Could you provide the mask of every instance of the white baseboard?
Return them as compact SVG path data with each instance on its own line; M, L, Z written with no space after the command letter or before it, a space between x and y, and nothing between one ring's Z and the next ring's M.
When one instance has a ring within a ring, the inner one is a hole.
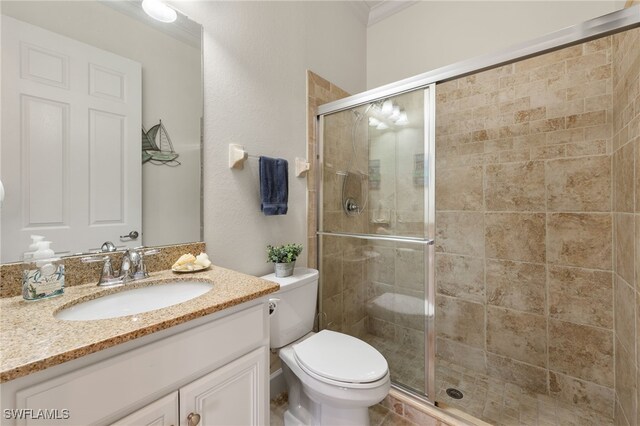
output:
M276 397L282 393L286 391L286 385L283 373L281 368L273 372L270 376L270 400Z

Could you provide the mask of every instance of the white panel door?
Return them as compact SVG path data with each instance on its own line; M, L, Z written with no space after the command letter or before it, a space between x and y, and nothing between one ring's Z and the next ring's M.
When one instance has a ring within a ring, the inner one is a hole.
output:
M141 65L128 59L6 16L2 16L2 105L1 176L6 192L1 221L1 262L17 261L30 243L30 234L40 234L53 242L52 248L61 255L99 248L104 241L111 241L121 248L141 245L141 239L134 241L120 237L132 231L141 231Z
M268 394L266 390L267 347L261 347L195 381L180 389L180 426L187 426L197 424L193 416L199 416L198 426L212 426L216 425L235 426L267 425L267 412ZM192 421L188 422L190 414Z
M176 391L152 403L122 419L121 419L110 426L174 426L178 424L178 392Z

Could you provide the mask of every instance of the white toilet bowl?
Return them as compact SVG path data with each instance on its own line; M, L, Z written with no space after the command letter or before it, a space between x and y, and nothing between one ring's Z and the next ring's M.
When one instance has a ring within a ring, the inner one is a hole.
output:
M377 350L359 339L340 333L324 330L301 342L280 349L280 357L283 362L283 370L289 393L289 407L285 415L285 426L304 425L330 425L334 426L359 425L369 425L368 407L382 401L390 390L390 380L387 362Z

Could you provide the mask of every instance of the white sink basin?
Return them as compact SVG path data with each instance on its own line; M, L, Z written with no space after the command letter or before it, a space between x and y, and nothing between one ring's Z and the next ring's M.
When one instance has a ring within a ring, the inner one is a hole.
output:
M170 306L184 302L204 294L213 288L213 284L194 281L180 281L171 283L165 283L123 291L94 299L64 309L55 314L56 319L76 321L105 319L120 317L142 313Z

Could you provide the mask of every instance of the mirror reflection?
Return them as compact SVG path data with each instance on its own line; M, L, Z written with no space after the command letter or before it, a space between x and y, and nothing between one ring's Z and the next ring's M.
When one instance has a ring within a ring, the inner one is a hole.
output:
M139 1L4 1L0 4L2 17L2 128L0 176L6 193L1 210L1 263L19 261L31 242L30 235L40 235L53 242L51 247L58 256L99 250L109 240L117 249L201 241L201 121L202 115L201 26L180 14L173 23L157 22L145 14Z

